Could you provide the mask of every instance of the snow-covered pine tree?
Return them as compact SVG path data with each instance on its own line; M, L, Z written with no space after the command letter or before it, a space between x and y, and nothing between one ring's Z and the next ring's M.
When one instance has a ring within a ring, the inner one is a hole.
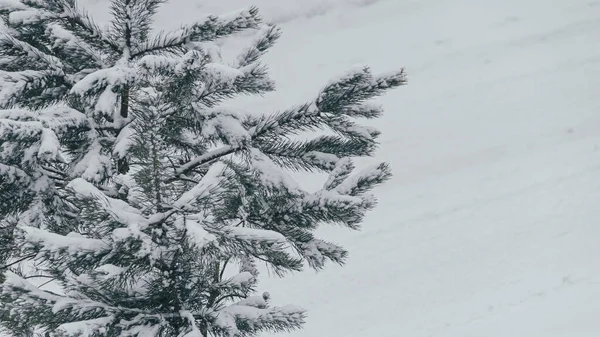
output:
M255 8L224 17L209 16L177 31L150 36L151 17L163 0L128 1L112 2L111 9L114 18L108 28L99 27L73 0L1 0L0 15L3 25L0 37L0 81L0 107L5 109L0 116L0 272L6 265L2 262L9 258L15 223L13 215L18 211L20 219L35 227L40 227L43 222L62 222L65 214L55 215L60 208L55 188L63 188L72 176L81 177L104 188L115 172L126 173L128 169L127 161L115 147L115 142L128 122L130 90L143 58L154 55L182 55L190 49L208 49L213 40L247 29L258 28L260 22ZM267 75L256 71L248 80ZM248 86L252 83L240 80L238 86Z
M1 200L8 236L12 240L9 263L30 259L26 270L10 268L0 292L0 325L13 336L27 335L32 327L49 336L252 336L262 331L282 331L301 327L305 311L294 306L271 306L268 293L255 296L259 262L280 274L302 270L304 263L319 271L328 260L342 264L348 253L340 246L319 239L312 234L319 224L336 223L356 230L366 212L376 204L369 191L390 177L389 167L384 163L355 172L352 157L370 156L377 149L377 130L359 125L356 118L378 118L383 110L366 101L406 82L403 71L375 77L367 68L358 68L326 85L312 101L280 112L261 116L247 115L221 107L221 101L243 94L260 94L274 89L259 58L279 38L278 28L262 23L254 7L226 17L210 17L175 32L150 34L151 18L161 1L143 0L114 0L112 4L113 22L108 29L100 28L70 0L3 2L0 7L8 31L2 40L1 76L12 85L2 86L3 110L0 115L0 189L13 192L14 197ZM256 30L257 38L233 63L226 67L212 41L243 30ZM319 191L306 191L292 179L292 171L325 172L330 176ZM52 279L52 288L28 281L31 275ZM326 131L326 135L313 135L311 131Z

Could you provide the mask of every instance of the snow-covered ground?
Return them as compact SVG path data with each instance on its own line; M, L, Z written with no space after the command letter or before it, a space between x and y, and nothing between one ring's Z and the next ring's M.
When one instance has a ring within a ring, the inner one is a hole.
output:
M297 103L315 93L330 78L357 64L369 64L377 72L407 67L410 84L382 98L388 112L377 125L384 133L378 159L391 162L396 178L377 191L381 205L369 215L362 232L349 232L334 228L323 228L323 236L345 245L352 253L346 267L333 266L318 274L310 272L262 282L277 303L295 303L308 309L309 318L304 330L290 334L294 337L432 336L455 337L563 337L600 337L600 60L600 1L586 0L550 1L530 0L253 0L268 18L281 24L285 35L266 58L280 90L245 108L271 111ZM250 4L248 0L173 0L160 15L159 24L171 28L207 12L219 13ZM95 15L106 8L106 0L86 0Z

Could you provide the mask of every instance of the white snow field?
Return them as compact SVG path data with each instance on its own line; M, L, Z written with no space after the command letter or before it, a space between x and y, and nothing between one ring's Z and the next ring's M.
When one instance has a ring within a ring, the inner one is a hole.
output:
M306 328L288 335L294 337L419 337L432 336L455 337L600 337L600 140L600 1L586 0L362 0L174 0L162 11L159 23L168 29L193 20L196 15L227 11L255 3L269 20L280 23L285 35L265 58L280 89L264 98L244 101L247 110L272 111L298 103L315 94L328 80L357 64L368 64L377 72L406 67L410 83L380 99L388 112L376 125L384 132L377 160L391 161L395 179L376 191L381 203L368 217L362 232L351 232L337 228L322 228L321 234L351 250L346 267L331 266L321 273L307 272L280 279L265 279L260 290L270 292L275 303L295 303L309 310ZM86 0L95 15L106 8L106 0Z

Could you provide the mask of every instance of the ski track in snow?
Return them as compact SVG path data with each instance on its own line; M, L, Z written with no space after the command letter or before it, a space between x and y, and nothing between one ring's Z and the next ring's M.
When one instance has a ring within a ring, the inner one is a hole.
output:
M410 83L380 99L386 108L386 116L376 124L384 133L377 159L391 162L395 178L375 192L382 203L368 217L360 234L327 227L320 230L326 238L344 244L351 254L346 267L332 266L319 274L307 272L282 279L264 279L262 287L270 292L275 304L295 303L307 309L309 316L305 329L289 334L294 337L423 336L489 337L522 336L566 336L591 337L600 335L600 275L598 271L600 226L600 149L600 1L482 0L326 0L254 0L268 19L280 23L285 35L265 58L280 89L264 99L248 98L236 103L248 110L275 111L311 97L330 79L358 63L371 65L376 72L406 67ZM204 1L174 0L170 4L179 10L164 10L158 20L161 27L172 28L208 12L217 13L249 5L241 0ZM106 1L86 0L100 20L107 10ZM302 181L308 185L320 186L322 182Z

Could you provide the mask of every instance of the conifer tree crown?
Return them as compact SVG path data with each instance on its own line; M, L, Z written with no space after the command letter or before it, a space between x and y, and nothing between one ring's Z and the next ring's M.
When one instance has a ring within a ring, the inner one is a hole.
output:
M376 201L369 191L392 176L385 162L356 171L352 158L372 156L377 147L378 130L359 124L360 119L380 118L383 110L369 100L407 82L403 71L374 76L368 67L356 68L326 85L312 101L273 113L255 116L222 107L222 102L240 95L259 95L275 89L260 58L281 37L278 27L262 22L254 6L226 16L210 16L171 32L151 32L153 16L165 0L112 0L110 26L101 27L72 0L0 0L0 15L6 27L0 38L0 78L4 81L0 93L0 209L0 268L7 270L0 291L0 327L13 336L25 336L37 331L49 336L159 336L163 337L254 336L263 331L284 331L300 328L306 316L303 309L293 306L273 306L269 294L256 295L260 263L282 276L287 272L302 270L305 264L318 271L330 261L343 265L348 251L313 235L317 226L334 223L355 230ZM245 30L254 32L255 40L231 63L224 62L214 41ZM307 191L293 179L293 172L323 172L329 174L320 191Z

